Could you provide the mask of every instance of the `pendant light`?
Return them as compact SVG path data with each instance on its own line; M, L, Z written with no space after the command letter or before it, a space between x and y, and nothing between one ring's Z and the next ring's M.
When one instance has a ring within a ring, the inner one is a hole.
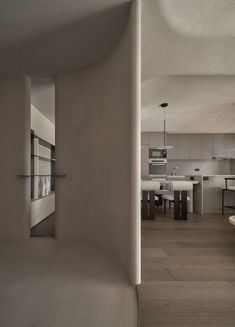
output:
M158 149L162 150L166 150L174 148L172 147L174 146L166 145L167 142L166 123L165 111L168 106L168 103L163 103L159 105L161 106L159 107L163 108L164 118L164 139L163 146L158 147Z

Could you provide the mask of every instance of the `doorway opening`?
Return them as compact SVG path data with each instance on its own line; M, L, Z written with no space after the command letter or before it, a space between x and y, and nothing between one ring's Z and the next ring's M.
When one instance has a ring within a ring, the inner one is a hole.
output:
M55 155L56 151L55 144L55 82L53 78L42 76L32 76L31 79L31 214L30 218L31 236L34 237L55 237Z

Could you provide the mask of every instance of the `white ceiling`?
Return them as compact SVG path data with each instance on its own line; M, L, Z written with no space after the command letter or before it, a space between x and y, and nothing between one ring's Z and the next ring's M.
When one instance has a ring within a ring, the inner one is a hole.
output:
M90 64L104 56L109 51L110 51L120 37L126 24L129 10L130 0L37 0L0 0L0 70L9 71L26 72L30 74L53 73L66 69L77 68Z
M200 76L185 75L181 76L164 76L154 79L146 81L142 83L142 131L163 131L163 110L159 105L164 102L168 102L170 106L166 109L167 127L168 132L223 133L227 133L235 132L235 76L208 75Z
M235 74L235 0L143 0L142 5L142 74L143 80L154 78L158 75L197 74Z
M142 7L142 131L158 131L163 129L163 117L162 110L158 105L163 102L170 102L167 111L167 130L173 132L194 132L203 133L212 132L216 133L235 132L235 55L235 0L143 0Z

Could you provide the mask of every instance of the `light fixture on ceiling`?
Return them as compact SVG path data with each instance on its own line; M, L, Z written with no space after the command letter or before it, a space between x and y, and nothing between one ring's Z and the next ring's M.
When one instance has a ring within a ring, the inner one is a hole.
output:
M166 145L167 138L166 140L166 135L167 137L166 133L167 135L166 128L166 117L165 113L167 106L168 108L168 103L164 103L160 104L160 107L163 108L164 118L164 133L163 131L164 139L163 146L157 147L161 150L166 150L174 148L172 147L174 146Z

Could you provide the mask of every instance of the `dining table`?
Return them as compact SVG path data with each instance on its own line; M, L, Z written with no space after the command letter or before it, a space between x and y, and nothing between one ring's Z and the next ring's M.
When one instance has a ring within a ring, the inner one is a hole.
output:
M150 179L142 179L141 183L142 201L142 218L145 220L154 220L155 216L155 197L159 195L161 199L161 196L170 192L169 188L169 184L170 185L174 179L160 178L154 178ZM190 199L188 202L188 212L193 212L193 187L192 190L187 192ZM191 181L187 181L195 185L199 183L199 181L195 180Z

